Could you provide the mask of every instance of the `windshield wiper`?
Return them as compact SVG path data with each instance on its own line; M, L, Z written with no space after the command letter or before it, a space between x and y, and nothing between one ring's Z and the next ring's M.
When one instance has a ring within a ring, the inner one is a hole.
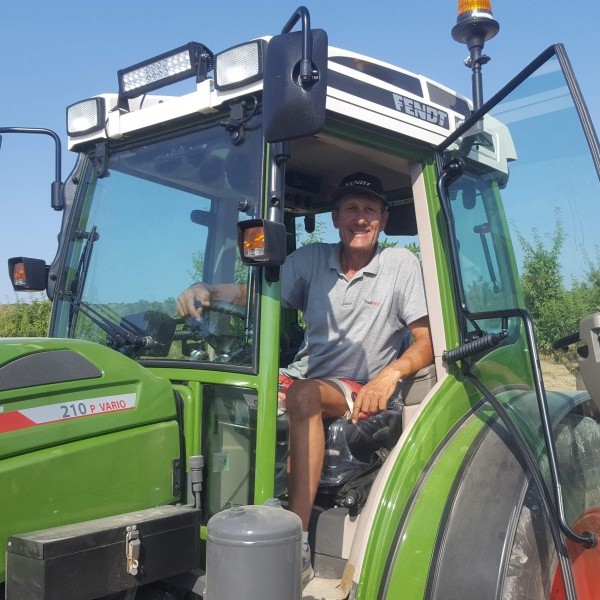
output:
M71 303L72 311L76 314L80 312L103 331L107 334L107 340L106 345L116 350L123 350L126 355L134 354L138 351L144 349L151 349L155 344L155 339L151 336L145 336L137 334L132 328L127 328L123 323L119 324L109 319L99 311L79 298L68 292L63 292L62 297Z
M89 267L94 242L98 240L97 228L94 224L89 233L78 228L75 234L75 239L86 239L85 245L79 261L77 271L71 285L71 292L63 292L63 296L67 295L75 299L79 300L83 290ZM73 334L72 330L77 319L77 316L80 306L79 302L71 302L71 308L69 313L68 332L69 338Z

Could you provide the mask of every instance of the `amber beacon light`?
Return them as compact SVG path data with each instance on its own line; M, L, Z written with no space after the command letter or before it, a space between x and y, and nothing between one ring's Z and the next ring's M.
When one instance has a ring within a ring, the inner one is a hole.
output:
M482 79L481 67L491 59L483 53L484 43L499 32L499 23L494 19L490 1L468 0L458 0L458 13L456 25L452 29L452 38L459 42L466 44L470 53L469 57L465 60L465 65L472 70L473 106L476 111L483 103Z

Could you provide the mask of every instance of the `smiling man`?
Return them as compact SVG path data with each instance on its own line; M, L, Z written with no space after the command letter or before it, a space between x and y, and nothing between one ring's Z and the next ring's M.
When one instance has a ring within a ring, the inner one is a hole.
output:
M307 530L323 466L325 443L322 419L336 418L348 413L353 421L376 414L386 409L389 401L395 394L401 380L432 362L433 356L421 271L418 260L408 249L380 248L378 239L388 219L386 201L380 179L365 173L355 173L344 178L334 193L333 224L339 230L340 242L336 244L317 243L300 248L288 256L282 268L282 306L302 311L306 326L304 340L294 360L280 375L279 400L288 412L290 433L288 482L291 509L301 518L304 531L303 580L307 581L312 575ZM184 292L177 301L179 315L198 317L202 307L217 299L244 304L244 287L195 284Z

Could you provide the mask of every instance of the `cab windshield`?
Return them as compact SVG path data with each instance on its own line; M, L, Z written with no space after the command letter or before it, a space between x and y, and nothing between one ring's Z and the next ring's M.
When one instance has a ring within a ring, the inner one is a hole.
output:
M237 221L255 216L259 206L262 142L260 131L247 130L242 143L233 144L230 135L222 126L218 126L120 149L109 154L106 173L97 173L97 161L91 160L78 192L84 196L73 222L65 267L60 278L52 327L54 335L84 339L106 344L134 357L251 366L253 361L254 323L256 292L252 270L241 263L237 250ZM247 284L248 293L245 306L219 305L204 313L201 321L178 319L175 302L178 295L190 285L197 282Z

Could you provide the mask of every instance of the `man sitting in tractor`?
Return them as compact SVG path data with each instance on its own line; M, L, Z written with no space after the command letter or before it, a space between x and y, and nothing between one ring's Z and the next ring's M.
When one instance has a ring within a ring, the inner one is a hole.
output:
M303 577L305 583L312 575L307 531L324 461L325 442L322 420L341 417L348 411L353 422L385 410L400 381L434 361L420 265L415 256L407 249L379 247L378 238L388 219L386 201L380 179L365 173L355 173L344 178L333 194L333 224L339 230L340 244L316 243L299 248L287 257L281 272L282 306L302 311L306 326L304 341L294 360L282 373L280 380L289 420L289 461L288 482L291 510L301 518L304 532ZM201 309L217 299L244 305L245 291L244 286L195 284L182 293L177 301L179 315L200 318ZM405 347L407 327L414 341L398 358L398 350Z

